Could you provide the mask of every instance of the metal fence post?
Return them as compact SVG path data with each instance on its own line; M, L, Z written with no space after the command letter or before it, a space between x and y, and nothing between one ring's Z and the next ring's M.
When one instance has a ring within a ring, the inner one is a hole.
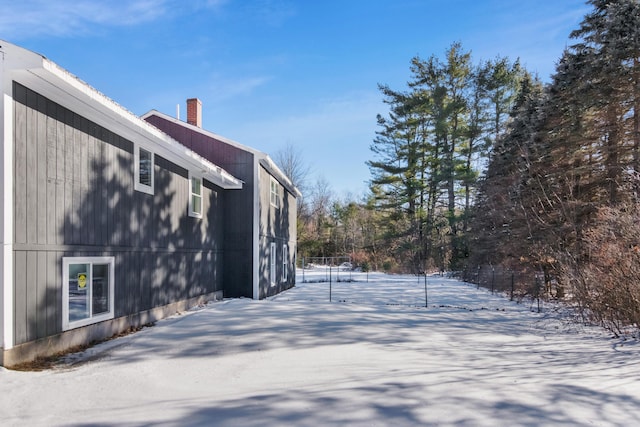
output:
M538 313L540 313L540 281L538 277L538 274L534 272L535 282L535 297L537 301Z
M510 301L513 301L514 293L514 273L512 270L511 279L511 288Z
M491 289L491 293L494 294L495 276L495 268L492 267L492 278Z
M332 302L332 281L331 266L329 266L329 275L330 293L330 302Z
M425 272L424 282L425 294L425 308L428 308L428 300L427 283L427 273Z
M541 285L541 283L538 279L537 284L537 290L536 288L537 297L538 313L542 312L541 311L540 291Z

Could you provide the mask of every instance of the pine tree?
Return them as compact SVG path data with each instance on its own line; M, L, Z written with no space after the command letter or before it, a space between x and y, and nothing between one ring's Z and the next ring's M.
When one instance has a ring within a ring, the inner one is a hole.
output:
M602 149L605 156L606 175L609 203L615 204L622 201L618 189L628 178L625 171L629 168L637 174L640 172L640 3L636 0L591 0L594 10L586 15L580 27L571 34L572 38L580 40L570 48L575 58L580 60L580 103L595 116L593 124L603 143Z
M640 294L635 282L638 255L633 242L640 229L637 223L640 149L639 118L640 3L636 0L592 0L593 11L586 15L578 30L571 35L577 42L565 51L543 96L531 97L529 102L521 102L527 92L524 87L514 110L509 132L495 145L478 201L477 213L472 226L476 251L473 255L478 262L529 265L545 272L546 278L552 271L560 285L570 287L572 296L584 314L616 330L621 324L637 323L640 311Z
M379 209L392 211L386 219L396 221L397 238L404 254L410 253L414 270L436 265L442 268L458 268L468 254L467 232L469 213L476 189L480 166L488 155L492 140L506 122L505 113L512 102L521 73L518 63L510 64L508 60L501 59L478 66L472 66L470 52L464 52L460 43L454 43L446 53L445 62L432 55L428 60L412 58L410 70L412 75L407 93L395 91L386 86L379 86L390 109L388 117L378 116L379 130L371 148L377 158L368 163L372 173L372 188L377 196ZM400 230L398 224L406 224Z
M423 214L422 203L425 189L423 177L424 166L423 139L425 131L425 120L420 109L416 107L415 96L395 91L381 84L380 89L385 96L385 102L391 107L388 119L378 114L378 125L381 127L370 149L376 154L379 159L370 161L368 165L373 175L371 183L377 189L376 194L380 209L394 212L396 224L406 224L400 229L396 230L396 235L404 240L404 252L409 255L413 268L419 269L424 256L422 249L422 232Z
M471 265L502 265L515 270L536 263L532 259L532 244L535 231L534 221L529 208L524 204L536 183L532 164L535 160L540 137L539 133L544 116L543 110L546 100L542 84L525 73L510 115L511 120L505 133L500 136L494 144L484 177L481 182L479 193L474 209L474 215L471 227L472 250Z

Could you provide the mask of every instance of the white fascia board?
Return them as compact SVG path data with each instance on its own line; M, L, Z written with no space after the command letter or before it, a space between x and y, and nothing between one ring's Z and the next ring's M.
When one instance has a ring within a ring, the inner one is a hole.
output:
M2 250L0 264L1 283L0 290L1 317L0 324L1 329L0 336L0 344L6 350L12 348L14 343L13 330L13 313L13 233L14 229L13 212L13 145L13 100L9 95L2 93L2 119L4 123L2 131L3 136L1 174L3 180L1 193L2 207L2 225L1 240Z
M0 136L2 140L2 146L0 150L0 178L3 182L0 186L0 213L1 217L0 226L1 251L0 256L0 345L5 351L14 347L13 279L13 161L13 148L14 144L13 131L13 104L11 79L9 78L5 61L7 58L4 43L0 41Z

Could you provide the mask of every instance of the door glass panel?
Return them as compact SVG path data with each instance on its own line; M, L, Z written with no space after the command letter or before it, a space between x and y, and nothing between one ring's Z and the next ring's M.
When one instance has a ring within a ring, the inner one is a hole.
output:
M89 274L90 264L70 264L68 273L69 281L68 285L69 289L69 321L71 322L88 318L90 316L89 307Z
M92 289L92 311L93 315L104 313L109 311L110 302L109 299L109 264L93 264Z

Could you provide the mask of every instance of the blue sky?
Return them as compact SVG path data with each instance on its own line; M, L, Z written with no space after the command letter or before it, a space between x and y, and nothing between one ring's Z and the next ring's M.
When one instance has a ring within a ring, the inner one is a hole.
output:
M565 46L571 43L568 36L590 9L583 0L230 0L0 0L0 38L42 54L139 116L152 108L174 116L179 103L183 120L186 116L185 99L198 96L203 102L203 128L272 154L292 143L311 167L310 181L326 180L336 196L359 196L365 192L370 175L365 162L373 157L369 149L376 132L376 114L387 112L376 84L381 83L403 90L409 77L409 64L412 57L442 56L452 43L458 41L471 52L475 62L501 56L520 59L525 67L547 81Z

